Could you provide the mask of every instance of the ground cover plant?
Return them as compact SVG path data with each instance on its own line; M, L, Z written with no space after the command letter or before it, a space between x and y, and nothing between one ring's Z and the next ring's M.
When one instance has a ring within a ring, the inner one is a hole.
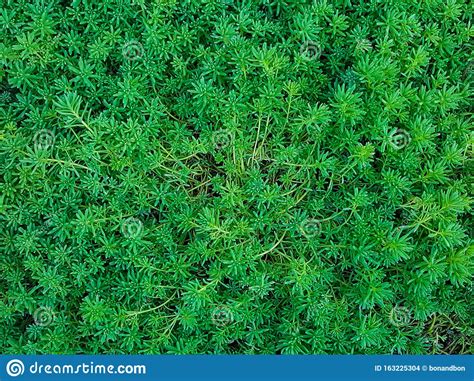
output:
M198 353L285 354L472 353L473 331L472 155L472 4L463 0L324 1L282 0L241 1L223 0L120 0L46 1L2 0L0 12L0 353Z

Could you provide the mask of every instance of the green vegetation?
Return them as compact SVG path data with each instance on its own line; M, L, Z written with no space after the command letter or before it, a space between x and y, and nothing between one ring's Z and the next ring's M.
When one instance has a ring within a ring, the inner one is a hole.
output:
M73 0L2 0L0 18L0 353L332 353L473 353L473 268L472 167L474 134L472 128L472 4L466 0L325 0L233 0Z

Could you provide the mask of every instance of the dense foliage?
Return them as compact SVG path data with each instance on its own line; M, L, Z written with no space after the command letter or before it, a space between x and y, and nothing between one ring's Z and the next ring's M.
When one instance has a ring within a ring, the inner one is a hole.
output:
M255 0L243 1L221 0L1 0L0 19L0 349L6 353L473 353L473 324L472 160L474 135L472 131L472 4L467 0Z

